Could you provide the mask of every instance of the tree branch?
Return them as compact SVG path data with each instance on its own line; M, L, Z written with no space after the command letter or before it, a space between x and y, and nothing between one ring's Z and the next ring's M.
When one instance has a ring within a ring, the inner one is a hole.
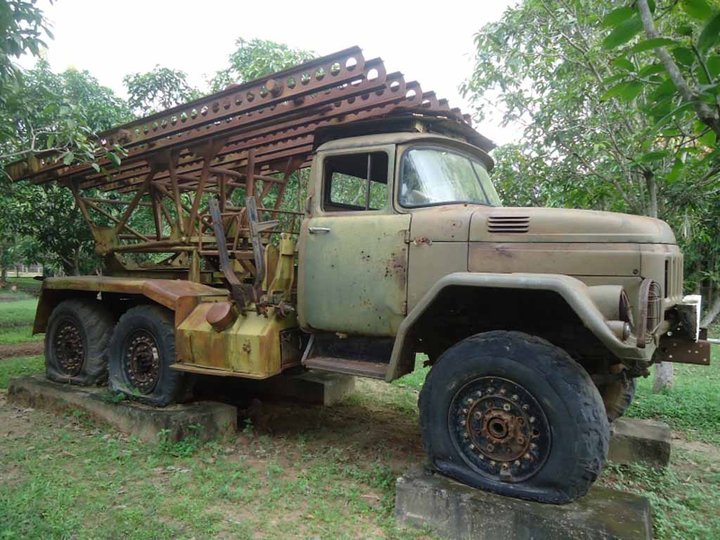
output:
M663 65L673 83L684 101L692 104L698 118L715 132L717 137L720 138L720 117L711 107L701 100L697 92L691 88L683 76L679 68L672 57L664 47L658 47L654 49L655 53ZM637 0L637 5L646 35L651 39L659 38L660 36L655 27L647 0Z

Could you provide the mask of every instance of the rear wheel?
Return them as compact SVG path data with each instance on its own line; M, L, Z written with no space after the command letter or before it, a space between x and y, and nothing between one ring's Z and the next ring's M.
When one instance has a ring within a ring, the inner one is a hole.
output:
M45 353L46 375L51 380L81 385L93 385L103 383L107 378L107 364L105 356L106 349L112 330L114 322L112 315L102 304L94 300L84 299L73 299L63 301L56 306L49 318L45 339Z
M517 332L494 331L467 338L443 353L428 375L419 400L423 443L433 466L443 473L469 485L504 495L552 503L567 503L585 494L602 469L608 450L609 429L602 400L588 373L564 351L541 339Z
M164 406L184 399L188 391L188 379L185 373L171 369L171 365L175 360L175 339L172 312L158 306L150 305L133 307L120 317L108 347L109 384L112 389L123 393L137 400L156 406Z
M625 377L611 382L597 386L600 392L605 406L608 421L612 422L623 416L631 404L634 398L636 390L636 378Z

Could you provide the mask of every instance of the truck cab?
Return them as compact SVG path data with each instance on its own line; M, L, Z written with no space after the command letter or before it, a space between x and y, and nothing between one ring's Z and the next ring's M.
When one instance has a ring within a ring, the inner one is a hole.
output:
M299 238L298 290L299 325L310 334L340 334L344 338L391 338L412 332L413 348L434 358L462 338L483 331L509 327L545 337L561 345L596 373L625 370L635 376L645 373L656 352L662 356L661 337L670 330L693 339L699 334L696 298L682 299L682 256L670 227L659 219L588 210L503 207L491 180L492 160L484 150L459 138L436 133L396 132L342 138L321 144L314 156L306 212ZM402 363L398 349L386 377L392 379L413 367Z

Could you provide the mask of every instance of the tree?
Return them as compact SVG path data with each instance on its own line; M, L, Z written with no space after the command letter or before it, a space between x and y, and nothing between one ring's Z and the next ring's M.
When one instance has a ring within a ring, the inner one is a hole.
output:
M15 143L17 139L15 119L15 115L18 111L17 97L19 85L21 81L21 71L14 62L24 54L29 53L38 56L41 47L45 46L44 37L50 35L41 10L36 7L34 1L16 0L0 0L0 167L15 154L8 153L16 148ZM18 222L8 210L11 202L7 192L9 187L4 178L0 191L0 263L2 267L2 274L0 280L4 283L7 276L7 268L18 260L16 231Z
M8 88L13 86L19 77L20 72L14 62L24 54L29 53L35 56L39 55L40 48L45 46L44 38L52 36L43 17L42 11L36 7L34 0L0 0L0 105L2 105Z
M5 160L31 155L48 150L58 151L66 163L82 159L95 160L97 145L94 134L132 118L127 105L110 90L100 85L89 73L70 69L61 74L53 73L46 62L39 61L36 67L22 74L15 90L6 100L5 112L12 115L14 138L5 140L2 146ZM22 239L32 238L33 242L23 242L25 248L21 256L43 262L47 265L61 267L67 274L91 270L98 262L93 255L93 243L90 233L74 203L71 193L67 189L57 186L38 187L25 183L14 184L4 177L0 186L0 252L15 253L14 247Z
M720 133L720 57L711 53L720 40L720 10L703 0L695 0L657 5L644 0L637 1L609 12L603 23L611 30L602 43L607 49L621 49L616 64L622 70L611 79L621 79L609 92L618 91L622 93L633 88L642 88L645 99L641 110L653 119L656 131L672 138L692 141L682 149L695 154L692 160L707 163L706 170L699 171L708 182L716 181L720 166L720 154L717 143ZM671 364L662 364L657 368L655 390L668 387L672 376ZM710 293L710 307L703 322L709 324L720 311L720 295L713 301ZM711 240L715 246L713 267L701 272L705 277L714 275L714 282L718 281L718 259L720 248ZM674 169L684 170L687 160L680 155L675 157Z
M128 103L137 116L143 116L161 111L196 98L200 96L200 92L188 83L186 73L157 65L151 72L130 74L124 77L123 81L129 95Z
M496 177L505 198L540 205L581 207L643 214L665 219L680 233L679 240L688 256L686 270L690 286L696 286L717 267L717 245L712 238L720 220L716 171L704 159L707 153L692 133L694 118L675 118L674 130L657 130L657 120L663 109L652 110L654 101L667 89L624 80L626 71L647 79L657 75L658 66L643 71L634 59L620 56L609 47L603 21L607 21L613 6L587 0L527 0L505 12L501 20L486 26L476 36L477 55L473 75L462 87L475 104L480 117L488 100L502 105L505 121L525 124L523 143L496 151L498 165ZM668 29L680 24L684 18L670 9L668 13ZM712 288L717 291L720 280L712 278ZM672 111L672 103L665 103L666 113ZM638 20L628 23L639 31Z
M236 42L237 48L229 57L229 65L226 69L219 71L211 81L212 92L219 91L232 84L238 84L254 80L271 73L286 69L314 58L314 52L291 48L286 45L267 40L258 39L246 40L240 37Z
M717 196L720 167L720 58L718 48L720 41L720 2L709 3L704 0L689 0L656 5L645 0L640 0L609 12L603 23L610 30L603 43L620 55L616 64L622 62L625 67L612 77L616 85L612 88L622 90L641 86L647 94L646 111L652 117L658 132L692 141L685 148L686 153L675 157L673 168L677 171L693 167L693 174L701 178L701 183L712 186ZM720 313L720 293L711 285L720 282L720 245L712 239L718 237L718 218L711 207L701 214L709 213L714 219L700 227L694 227L695 234L708 235L706 246L697 246L699 250L710 248L707 259L716 261L714 265L700 270L696 278L705 285L709 306L702 325L709 325ZM718 203L718 196L709 198L710 203ZM709 202L696 200L695 206ZM692 257L692 263L697 264L697 257Z

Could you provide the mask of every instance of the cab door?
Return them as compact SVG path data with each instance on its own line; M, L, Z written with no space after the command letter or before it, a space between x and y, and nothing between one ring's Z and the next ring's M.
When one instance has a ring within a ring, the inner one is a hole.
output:
M394 146L343 151L323 152L316 159L312 180L314 185L309 214L304 220L300 235L299 261L298 311L301 327L308 329L372 336L394 336L406 312L408 247L407 241L411 215L394 213L392 206L392 181L394 166Z

